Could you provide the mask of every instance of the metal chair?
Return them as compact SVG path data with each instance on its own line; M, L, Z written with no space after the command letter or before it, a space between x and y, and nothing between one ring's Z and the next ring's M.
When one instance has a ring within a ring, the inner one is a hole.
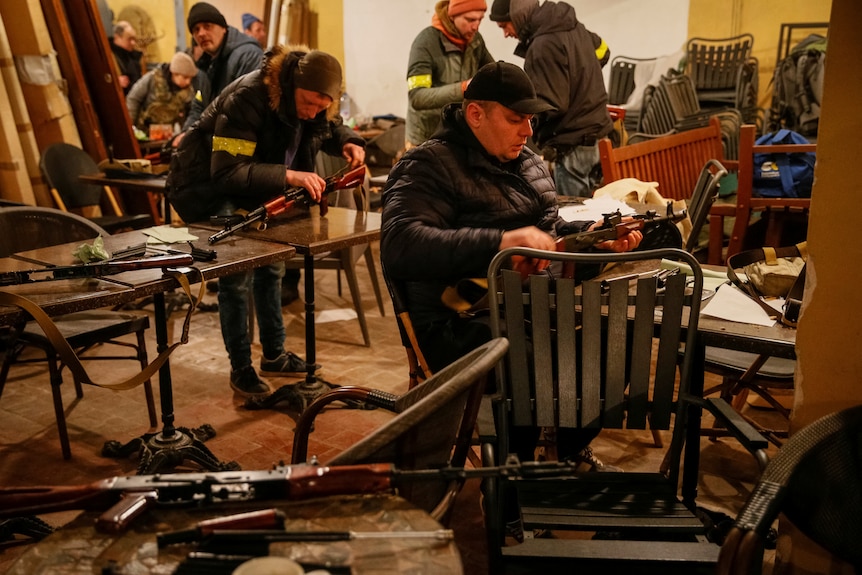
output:
M355 444L324 463L331 465L390 462L403 469L424 469L450 466L462 468L468 455L481 399L487 378L509 347L506 338L496 338L462 357L401 396L371 389L348 386L337 388L313 402L303 413L295 429L292 457L292 463L305 463L308 453L309 434L316 418L324 407L335 401L358 400L393 412L396 416ZM401 495L439 520L446 520L462 482L421 481L414 484L399 485Z
M756 65L753 79L750 72L746 73L746 67L751 65L752 50L754 39L752 34L747 33L728 38L712 39L698 37L689 39L686 46L687 60L687 73L693 80L700 101L728 103L740 108L738 98L739 90L747 77L749 84L756 78Z
M144 332L149 326L149 317L106 310L72 313L52 318L79 358L90 360L137 360L143 370L148 364ZM27 250L76 241L89 241L100 235L108 236L106 231L84 217L49 208L23 207L0 208L0 228L16 232L0 234L0 258ZM37 324L31 321L18 330L12 330L12 339L0 367L0 396L3 391L11 368L14 364L47 361L59 436L63 457L69 460L71 452L61 393L63 365L52 343ZM82 355L91 348L106 343L134 349L134 355L121 356L111 355L90 356ZM157 420L151 383L148 379L144 384L150 427L156 427ZM46 355L41 359L28 359L20 357L27 347L36 347ZM75 381L76 398L84 397L81 381ZM137 338L134 344L116 338L133 334Z
M736 519L722 546L716 573L720 575L760 574L762 570L765 534L782 513L806 536L834 555L852 565L857 573L862 572L862 547L858 544L862 537L862 487L859 470L862 465L862 451L858 448L862 440L862 406L856 406L822 417L796 432L784 445L770 462ZM832 572L841 571L833 565Z
M688 211L692 226L684 247L689 253L693 253L698 248L700 232L720 191L720 182L728 173L727 169L717 160L713 159L708 161L703 168L690 198Z
M663 465L653 473L589 472L570 477L502 482L492 478L485 482L486 521L493 574L526 568L533 572L624 570L641 573L712 572L720 549L706 540L706 527L696 515L700 411L705 408L725 422L761 465L765 464L767 443L721 399L702 399L700 390L690 389L703 275L696 258L679 249L661 249L620 254L548 252L514 247L499 253L490 264L488 275L492 334L508 334L509 354L496 370L498 396L494 399L497 438L483 445L483 465L499 464L510 451L510 425L627 433L628 442L648 437L647 428L672 430L672 439ZM566 267L615 263L614 276L637 270L635 261L675 259L691 266L695 277L690 288L684 276L670 276L660 290L656 277L644 276L635 283L613 280L611 274L578 284L565 273ZM504 545L504 505L514 489L525 537L522 544ZM519 272L508 269L508 261L515 256L550 260L554 273L531 274L524 283ZM555 538L530 538L536 528L566 531ZM686 345L677 380L678 352L682 343Z
M82 148L63 142L49 145L43 153L40 162L40 168L59 210L74 212L91 220L110 233L125 229L139 229L152 226L154 222L152 216L147 214L123 214L118 201L109 187L83 183L79 180L79 176L101 173L95 161ZM104 196L111 207L114 215L104 215L100 207Z

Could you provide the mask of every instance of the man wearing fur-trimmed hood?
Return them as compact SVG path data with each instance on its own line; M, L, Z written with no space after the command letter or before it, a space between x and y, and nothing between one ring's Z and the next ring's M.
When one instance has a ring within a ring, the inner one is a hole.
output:
M313 171L317 151L342 156L354 167L364 163L364 141L341 123L340 116L332 111L331 104L340 98L342 78L341 66L335 58L323 52L302 47L275 46L266 56L261 69L247 74L228 85L208 107L182 140L172 159L168 185L168 197L180 216L187 222L198 221L220 213L232 213L236 208L253 209L283 192L286 187L303 186L318 201L326 182ZM278 264L219 279L219 308L223 336L231 363L231 388L244 396L257 396L269 393L269 387L259 379L251 363L250 341L247 332L248 292L252 279L263 353L260 372L266 375L291 375L304 373L307 365L293 353L283 351L285 333L281 314L280 281L284 273L284 264Z

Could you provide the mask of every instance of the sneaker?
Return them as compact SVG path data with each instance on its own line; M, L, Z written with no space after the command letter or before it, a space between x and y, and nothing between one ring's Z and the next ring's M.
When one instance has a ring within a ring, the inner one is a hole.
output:
M261 359L260 368L261 374L269 376L300 376L308 374L308 364L295 354L289 351L283 353L274 359L266 359L265 357ZM315 364L314 370L317 371L322 367L318 364Z
M247 366L238 370L232 370L230 376L230 387L238 394L244 397L260 397L268 395L271 391L270 387L260 379L252 366Z
M588 446L582 450L578 455L573 458L574 461L588 465L590 471L601 472L623 472L622 468L604 463L597 457L593 453L592 448Z
M219 287L218 280L208 280L206 283L206 287L207 291L212 293L216 293L219 291Z
M524 543L524 533L522 524L520 519L510 521L505 523L505 536L512 538L519 543Z

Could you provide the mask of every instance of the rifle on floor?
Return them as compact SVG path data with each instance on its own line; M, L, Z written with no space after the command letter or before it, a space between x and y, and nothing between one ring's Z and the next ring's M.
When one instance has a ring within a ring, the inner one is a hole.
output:
M158 268L171 268L191 265L194 261L192 254L174 254L127 260L109 260L91 263L49 267L20 271L0 272L0 287L47 281L55 281L67 279L90 278L112 275L135 270Z
M425 480L447 481L486 477L527 478L549 477L573 474L578 466L573 462L519 462L516 457L511 457L504 465L472 469L451 467L436 469L403 470L386 463L360 465L322 466L315 463L276 466L272 470L181 473L159 475L117 476L85 484L69 486L41 486L10 488L0 488L0 518L33 515L69 510L107 510L97 519L96 530L114 534L124 531L134 519L151 507L206 506L221 503L248 501L303 500L325 496L392 492L401 482Z
M309 207L313 202L311 194L303 187L295 186L286 190L280 195L248 213L237 222L227 224L224 229L210 236L208 240L209 244L213 244L256 223L261 222L261 229L265 229L267 221L298 206L303 207ZM356 187L364 181L366 169L363 164L345 173L339 172L325 179L326 184L320 201L321 209L321 215L325 215L327 207L326 199L329 193L338 190Z

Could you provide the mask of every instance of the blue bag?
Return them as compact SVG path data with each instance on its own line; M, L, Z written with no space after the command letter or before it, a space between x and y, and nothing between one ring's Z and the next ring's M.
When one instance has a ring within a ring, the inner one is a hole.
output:
M815 153L811 152L790 154L782 153L754 154L753 160L754 166L753 195L763 197L810 198L814 176ZM765 134L756 140L755 145L800 144L807 144L811 143L799 133L785 129L781 129L776 132Z

